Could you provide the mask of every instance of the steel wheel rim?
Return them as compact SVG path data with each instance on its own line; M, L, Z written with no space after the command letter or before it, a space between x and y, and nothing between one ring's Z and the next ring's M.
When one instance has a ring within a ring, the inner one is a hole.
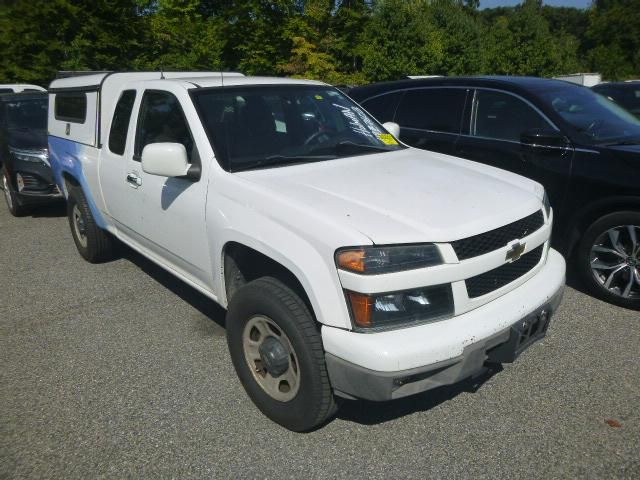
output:
M590 250L590 265L593 276L598 284L612 294L627 299L635 299L640 298L640 225L621 225L610 228L597 237Z
M6 174L4 174L3 177L3 185L4 195L8 206L11 211L13 208L13 202L11 196L11 194L9 188L8 180Z
M300 385L300 367L296 353L289 338L280 327L268 317L262 315L258 315L251 318L245 326L242 337L244 357L248 367L252 373L254 379L267 394L274 399L283 402L291 401L297 395ZM287 352L289 365L286 371L277 377L272 376L266 368L259 351L260 347L269 337L277 339Z
M86 226L84 218L77 204L75 204L72 211L72 221L75 233L78 240L82 247L87 248Z

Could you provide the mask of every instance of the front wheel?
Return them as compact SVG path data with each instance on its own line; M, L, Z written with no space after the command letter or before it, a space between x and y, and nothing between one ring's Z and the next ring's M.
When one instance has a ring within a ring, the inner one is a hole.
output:
M247 393L254 403L268 418L293 431L308 431L321 424L335 412L336 407L326 368L321 337L314 320L305 303L295 292L274 278L263 277L245 285L235 293L229 305L226 322L228 346L235 369Z
M78 251L83 258L91 263L98 263L107 260L112 256L113 244L112 239L108 233L100 228L96 223L83 191L79 187L75 187L70 190L67 202L67 213L73 239Z
M640 212L626 211L606 215L595 221L584 233L577 250L577 269L583 283L588 290L596 296L617 305L634 309L640 309Z
M2 176L2 187L4 191L4 195L8 210L13 216L18 217L25 215L27 211L26 207L21 204L17 194L11 186L11 183L9 179L9 175L5 168L3 167L1 172Z

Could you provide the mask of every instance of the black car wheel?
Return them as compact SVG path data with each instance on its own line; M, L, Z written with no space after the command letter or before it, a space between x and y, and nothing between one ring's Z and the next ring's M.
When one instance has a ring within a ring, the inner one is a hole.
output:
M577 253L578 271L586 288L596 296L610 302L627 308L640 309L640 212L629 212L618 212L604 216L596 221L586 230L578 247Z
M97 225L81 188L75 187L70 190L67 205L67 213L72 235L78 251L83 258L91 263L98 263L107 260L112 256L113 244L111 236Z
M234 294L229 305L226 322L228 346L234 366L244 388L254 403L268 418L293 431L307 431L321 424L335 412L336 407L326 368L321 337L315 322L304 301L292 290L274 278L263 277L245 285Z
M13 216L18 217L25 215L27 211L27 208L21 204L20 200L16 192L12 189L11 183L9 179L9 174L4 167L2 170L2 186L4 193L5 200L9 211Z

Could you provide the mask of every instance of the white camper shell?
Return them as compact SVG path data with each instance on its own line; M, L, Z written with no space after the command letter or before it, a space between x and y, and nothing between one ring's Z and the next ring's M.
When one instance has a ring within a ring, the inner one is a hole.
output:
M71 140L88 146L101 147L101 139L106 138L113 112L123 85L131 82L145 80L176 79L194 79L206 77L220 77L221 81L228 77L242 77L244 74L233 72L121 72L101 73L57 79L50 84L49 91L49 117L48 126L50 135Z
M7 93L16 93L27 92L42 91L46 91L46 89L40 86L32 84L0 84L0 94Z

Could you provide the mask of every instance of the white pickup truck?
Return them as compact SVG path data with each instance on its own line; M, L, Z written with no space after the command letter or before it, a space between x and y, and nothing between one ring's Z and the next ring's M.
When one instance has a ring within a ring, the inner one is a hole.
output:
M109 258L114 236L226 308L227 337L232 361L246 392L265 415L291 430L304 431L319 425L336 411L336 397L380 401L395 399L465 379L482 370L486 362L510 362L545 333L563 292L565 273L564 258L548 246L553 214L541 185L511 173L450 156L409 148L396 140L394 123L383 126L337 89L319 82L214 72L182 73L104 73L56 80L50 85L49 150L56 181L67 198L71 233L81 256L93 263Z

